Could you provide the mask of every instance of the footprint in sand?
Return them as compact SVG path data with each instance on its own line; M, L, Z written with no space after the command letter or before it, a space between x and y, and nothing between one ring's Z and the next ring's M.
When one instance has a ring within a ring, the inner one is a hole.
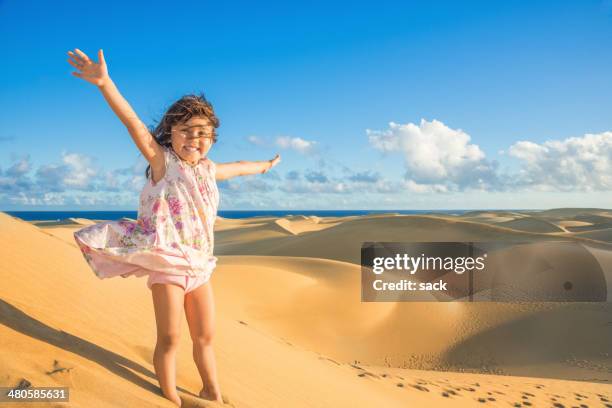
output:
M375 378L381 378L378 375L365 371L357 375L360 377L362 377L369 376Z
M64 386L73 387L74 385L72 374L73 367L64 367L58 360L54 360L52 369L48 371L45 371L46 374L53 377L55 381Z
M446 389L445 392L446 393L450 394L451 395L458 396L461 395L454 390L450 389Z
M327 360L336 364L337 365L341 365L340 363L328 357L322 356L317 357L321 360Z

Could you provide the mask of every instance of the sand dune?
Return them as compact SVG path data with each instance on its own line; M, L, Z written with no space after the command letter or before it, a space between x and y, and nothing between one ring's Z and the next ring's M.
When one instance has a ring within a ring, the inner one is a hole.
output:
M532 217L516 219L499 223L498 225L504 227L522 231L542 233L563 232L564 230L553 223L545 220Z
M472 211L464 213L460 217L461 219L474 221L485 222L494 222L492 223L514 220L516 219L530 217L529 215L523 214L516 212L496 211L498 212L476 211Z
M380 215L363 217L313 217L257 218L242 220L218 219L216 225L219 262L213 278L217 308L216 351L222 390L235 407L431 407L510 406L527 401L534 406L550 406L556 402L569 406L582 403L598 407L612 400L610 362L612 334L608 328L612 309L609 303L537 304L360 302L359 249L362 241L509 240L534 238L557 241L561 238L441 217ZM90 270L69 235L80 226L35 226L0 213L0 277L0 377L11 387L25 377L35 385L70 385L72 402L61 406L83 407L148 406L171 407L158 393L150 359L156 335L150 295L142 278L99 280ZM191 361L189 339L185 322L178 364L178 383L184 393L196 392L200 386L196 369ZM48 375L56 367L67 369Z
M490 224L522 231L541 233L574 233L587 232L612 228L612 210L577 208L564 208L541 211L532 211L510 212L498 211L494 212L480 211L474 211L463 214L460 218L464 220L480 223Z
M350 219L317 232L295 236L265 236L254 242L248 238L251 234L236 229L230 240L220 233L217 243L219 255L263 255L302 256L329 259L360 264L360 250L362 242L391 242L470 241L527 241L535 239L550 240L561 240L565 238L549 235L513 230L497 226L430 216L380 216L378 217ZM241 238L242 233L247 235L246 239ZM249 245L244 244L248 239Z
M563 220L565 221L561 221L557 222L557 225L562 228L583 227L588 227L593 225L592 223L583 221L569 220Z
M538 217L552 218L563 219L573 218L580 215L587 214L585 215L605 213L606 214L612 214L612 210L605 209L591 208L558 208L554 209L543 210L529 211L522 211L522 213L529 214L537 214Z
M505 211L501 210L497 211L478 210L476 211L468 211L463 213L460 217L519 217L524 217L528 215L526 215L520 212L514 211Z
M82 218L65 218L67 219L52 220L36 221L32 221L32 224L43 227L72 225L73 226L80 226L93 225L98 221Z
M22 377L37 385L66 385L72 388L72 406L90 407L143 406L172 406L157 394L150 357L155 340L155 330L150 295L143 280L134 278L100 281L91 272L75 247L40 232L36 227L0 213L0 239L3 243L0 264L3 282L0 292L0 349L1 356L0 375L7 384L17 384ZM363 402L373 406L402 406L408 395L392 388L390 392L383 384L363 382L351 369L319 358L315 353L287 344L283 339L255 330L249 325L252 321L243 315L232 313L234 303L224 306L232 297L219 294L218 340L219 369L223 389L236 406L352 406ZM187 391L196 392L199 388L197 372L190 359L190 346L184 321L183 339L179 364L179 382ZM46 374L53 366L54 359L71 371L50 375ZM222 266L214 279L222 282L224 274Z
M607 228L609 229L604 229L592 231L588 231L574 234L573 236L586 238L599 241L605 242L612 243L612 228Z

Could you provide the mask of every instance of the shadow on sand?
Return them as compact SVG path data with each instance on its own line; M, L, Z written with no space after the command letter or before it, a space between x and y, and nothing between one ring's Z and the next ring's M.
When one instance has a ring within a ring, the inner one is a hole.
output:
M0 323L23 334L83 357L98 364L118 376L150 392L163 396L159 387L135 374L134 371L157 382L155 373L135 362L86 340L63 331L55 329L28 315L2 299L0 299ZM179 391L194 396L196 395L178 386Z

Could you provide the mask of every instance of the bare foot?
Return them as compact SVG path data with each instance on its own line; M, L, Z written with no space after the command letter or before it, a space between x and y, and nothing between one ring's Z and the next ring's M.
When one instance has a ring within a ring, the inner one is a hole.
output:
M191 395L183 394L181 396L182 403L181 408L208 408L217 407L218 404L211 402L207 402L197 397Z
M177 395L175 394L174 396L170 397L165 396L165 398L169 399L171 401L179 407L182 407L182 403L181 398Z
M181 391L180 396L182 403L181 408L227 408L235 408L235 404L234 406L225 395L221 395L221 399L217 400L203 399L207 395L202 391L200 397L196 397L195 395L182 392Z
M217 402L222 404L225 403L220 392L212 390L207 390L203 387L202 389L199 393L200 398L210 401L212 401Z

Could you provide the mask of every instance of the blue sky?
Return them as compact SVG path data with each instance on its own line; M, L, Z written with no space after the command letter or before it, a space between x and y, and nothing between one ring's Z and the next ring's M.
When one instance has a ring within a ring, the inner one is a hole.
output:
M283 161L270 173L220 182L222 209L404 209L608 207L612 197L612 5L610 1L548 1L256 2L194 2L176 7L167 2L105 2L103 6L77 2L0 2L0 36L2 92L0 96L0 210L75 209L136 209L146 164L126 131L95 87L71 75L66 52L77 47L95 59L98 48L103 48L111 77L145 124L160 119L165 109L183 94L204 90L220 119L219 140L209 154L214 161L267 160L280 153Z

